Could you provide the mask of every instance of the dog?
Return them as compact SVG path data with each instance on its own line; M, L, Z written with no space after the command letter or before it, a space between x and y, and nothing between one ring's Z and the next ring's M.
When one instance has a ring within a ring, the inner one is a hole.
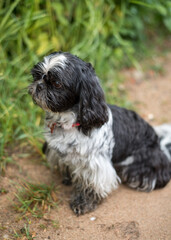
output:
M63 183L67 185L73 183L73 191L70 202L71 208L77 216L91 211L113 190L116 189L121 182L126 184L130 187L138 190L147 192L164 187L169 181L171 177L171 125L167 124L156 127L151 126L137 114L133 111L107 104L97 76L92 65L69 53L65 52L54 52L48 56L44 57L43 61L36 64L31 71L33 78L33 83L28 87L28 91L31 95L34 102L46 112L45 123L45 142L43 149L52 168L58 168L63 176Z

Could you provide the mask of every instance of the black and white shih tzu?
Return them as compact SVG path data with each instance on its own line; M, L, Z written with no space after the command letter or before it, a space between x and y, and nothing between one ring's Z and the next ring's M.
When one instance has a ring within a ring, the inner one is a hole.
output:
M73 183L73 192L70 203L71 209L78 215L91 211L113 190L117 188L119 183L125 183L130 187L142 191L151 191L165 186L169 181L171 177L171 125L164 125L153 128L138 115L133 111L111 105L107 105L105 101L104 94L92 65L83 61L77 57L69 53L63 52L56 52L44 57L43 61L36 64L31 71L34 81L29 87L29 91L35 103L41 107L46 112L45 125L45 136L46 142L43 148L49 162L52 168L58 168L64 177L63 183L68 184Z

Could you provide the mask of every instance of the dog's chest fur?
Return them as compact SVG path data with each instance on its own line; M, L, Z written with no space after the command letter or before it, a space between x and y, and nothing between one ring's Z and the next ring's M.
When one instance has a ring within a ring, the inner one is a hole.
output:
M51 164L59 166L62 170L66 166L68 166L71 172L74 179L82 178L85 182L89 181L89 184L96 184L95 188L97 189L99 184L103 184L102 182L111 182L111 186L109 183L108 185L110 189L105 189L104 194L112 190L110 188L116 188L117 182L114 178L116 178L116 174L111 162L112 155L114 144L114 138L112 130L112 117L109 109L109 121L100 128L98 129L94 129L89 136L84 135L77 127L72 127L72 125L76 120L76 116L71 112L63 113L54 115L50 114L46 119L45 125L46 129L45 137L51 150L51 152L48 157ZM53 134L47 125L56 122L58 126L54 128ZM106 187L107 183L103 185ZM104 179L101 179L103 175Z
M111 130L112 124L112 118L110 117L109 121L105 124L99 129L94 129L89 136L84 135L81 131L79 131L77 127L72 127L72 125L76 120L76 115L72 112L69 111L65 113L50 114L46 117L45 128L45 137L50 147L54 149L58 153L60 157L64 158L67 163L67 157L66 155L70 154L69 159L71 154L80 158L89 158L90 155L95 154L108 155L105 157L111 158L114 145L114 141L113 134ZM55 123L56 124L51 134L50 126ZM68 160L71 161L71 159Z

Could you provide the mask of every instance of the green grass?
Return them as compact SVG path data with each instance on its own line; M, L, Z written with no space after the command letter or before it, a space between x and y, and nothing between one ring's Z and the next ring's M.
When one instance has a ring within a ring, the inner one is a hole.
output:
M5 188L0 188L0 195L3 195L8 193L8 190L4 189Z
M53 185L49 186L45 184L35 184L27 182L23 182L20 186L17 193L15 194L16 200L14 204L13 205L16 211L20 213L22 218L23 217L28 216L30 215L36 218L40 218L43 217L44 213L48 212L52 209L50 208L55 208L58 206L59 200L57 199L55 187Z
M19 240L22 239L32 240L36 238L32 235L34 235L36 234L32 234L30 231L30 227L29 224L24 224L24 227L19 230L21 231L15 231L17 230L13 229L14 233L13 236L16 237L14 238Z
M42 110L33 104L31 98L27 93L27 87L31 79L30 70L35 63L51 52L61 50L70 52L77 55L83 59L92 63L101 79L106 95L107 102L118 104L122 106L129 106L125 93L120 91L118 86L122 82L118 76L117 72L121 67L133 65L138 66L136 57L140 45L143 51L149 47L144 44L148 38L149 34L154 32L154 29L158 29L158 35L167 34L170 29L171 13L171 4L169 0L122 1L112 0L102 0L54 1L32 0L28 1L14 0L2 0L0 3L0 112L0 171L4 172L7 164L13 160L9 155L7 149L12 149L15 144L19 144L24 142L31 145L37 152L41 154L43 116Z

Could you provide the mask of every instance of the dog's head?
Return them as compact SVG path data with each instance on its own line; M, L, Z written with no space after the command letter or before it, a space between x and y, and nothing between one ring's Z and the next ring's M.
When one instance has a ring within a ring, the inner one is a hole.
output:
M37 104L46 111L57 112L63 112L71 109L75 106L78 106L77 115L80 127L85 134L90 130L95 127L101 127L108 119L107 106L104 99L104 94L100 86L98 78L95 73L93 68L90 63L86 63L77 57L69 53L56 52L45 57L43 61L36 64L31 71L34 81L29 87L29 94L31 94L34 101Z

